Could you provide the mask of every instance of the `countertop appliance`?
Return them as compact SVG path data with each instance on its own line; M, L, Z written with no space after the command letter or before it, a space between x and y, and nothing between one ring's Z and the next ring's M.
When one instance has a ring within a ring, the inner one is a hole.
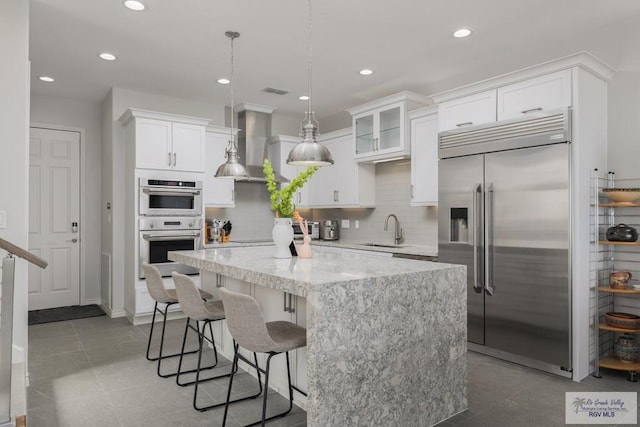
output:
M320 224L320 240L339 240L339 225L337 220L323 220Z
M202 181L187 181L158 179L140 178L139 187L139 214L146 216L166 216L170 215L183 216L201 216L203 212L202 207Z
M312 240L316 240L320 238L320 223L316 221L307 222L307 232L309 236ZM292 225L294 233L294 239L301 239L304 237L303 228L300 224L294 221Z
M467 286L469 349L571 378L572 363L571 344L571 256L570 213L571 209L570 150L570 109L528 117L439 133L439 180L438 257L440 262L466 265L468 273Z

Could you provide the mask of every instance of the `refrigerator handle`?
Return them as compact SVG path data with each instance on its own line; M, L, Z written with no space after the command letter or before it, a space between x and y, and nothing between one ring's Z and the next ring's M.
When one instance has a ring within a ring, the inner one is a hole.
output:
M473 216L472 220L473 232L473 269L474 281L473 285L475 293L482 293L483 286L479 283L478 268L479 261L478 256L479 252L478 247L478 217L480 214L479 198L478 195L482 192L481 184L477 184L473 190Z
M486 240L485 238L487 252L485 258L485 268L486 280L484 288L486 294L490 296L494 296L495 289L493 286L493 271L494 251L493 232L494 234L493 207L493 191L494 193L493 183L491 183L487 186L485 195L486 229Z

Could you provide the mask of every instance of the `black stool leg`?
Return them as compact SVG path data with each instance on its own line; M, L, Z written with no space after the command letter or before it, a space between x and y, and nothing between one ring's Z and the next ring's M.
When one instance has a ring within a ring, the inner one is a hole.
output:
M199 352L198 357L198 362L200 363L202 354L200 344L198 349L192 352L184 352L189 329L193 329L198 335L198 342L207 338L203 336L206 327L206 323L209 323L211 333L212 329L210 325L210 321L206 321L203 325L202 332L201 334L198 321L195 321L196 327L191 326L191 319L187 319L185 327L185 331L183 336L182 349L176 374L176 384L182 387L195 384L198 382L203 382L218 378L220 377L214 377L203 379L199 379L199 372L212 369L216 367L218 362L217 355L217 351L215 354L215 363L209 366L203 368L199 363L198 368L182 371L183 354L190 354L195 352ZM180 381L180 376L183 374L193 373L197 372L197 377L195 380L182 383ZM215 351L215 344L213 341L213 334L211 342Z
M259 397L263 391L261 379L261 370L258 365L257 354L253 352L255 365L239 354L239 345L234 341L234 359L232 363L232 368L229 377L229 383L227 395L225 403L218 404L212 406L215 407L225 405L225 408L222 427L226 426L226 419L227 417L229 404ZM259 390L257 394L232 400L230 398L233 380L233 376L238 372L238 360L241 359L251 366L256 368L258 378ZM268 391L265 387L264 391L265 395Z

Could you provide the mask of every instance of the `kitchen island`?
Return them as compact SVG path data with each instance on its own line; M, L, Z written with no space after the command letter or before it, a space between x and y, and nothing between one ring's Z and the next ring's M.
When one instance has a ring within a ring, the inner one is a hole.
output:
M464 266L394 258L384 258L359 254L341 254L324 250L315 245L312 259L273 259L274 246L259 246L199 250L169 253L169 259L202 269L203 288L209 289L223 282L205 283L214 277L222 277L258 288L264 288L306 299L307 346L306 350L307 424L313 426L379 425L428 426L436 424L467 408L466 368L466 272ZM273 309L257 298L265 313ZM282 297L278 306L282 310Z

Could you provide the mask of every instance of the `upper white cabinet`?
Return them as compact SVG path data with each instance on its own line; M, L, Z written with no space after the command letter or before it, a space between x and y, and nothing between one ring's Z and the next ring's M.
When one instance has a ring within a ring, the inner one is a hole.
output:
M125 125L127 134L132 134L135 146L135 167L141 169L154 169L199 172L204 172L205 127L209 120L205 119L174 115L134 109L128 109L119 120Z
M467 96L439 104L438 110L439 130L443 131L462 128L463 127L477 125L496 121L496 90L492 90Z
M326 146L331 153L335 163L331 166L321 167L312 177L307 184L308 188L308 207L375 207L375 165L359 164L354 160L351 129L347 129L324 134L317 140Z
M410 202L411 206L424 206L437 205L438 200L438 122L437 107L428 107L410 112L411 156L411 197Z
M286 163L289 153L301 139L300 137L287 136L283 135L269 137L268 144L268 157L275 171L279 172L282 176L290 180L294 179L300 172L304 171L307 167L291 165ZM304 208L308 207L308 183L297 191L293 197L293 201L296 207ZM286 182L280 185L283 186L288 184Z
M235 206L234 192L235 186L235 180L227 178L216 178L215 173L221 164L226 161L226 149L231 136L229 128L212 126L208 126L206 130L205 161L205 170L203 194L203 202L205 206L216 207L231 207Z
M353 120L352 155L357 162L374 162L407 157L410 155L410 148L407 112L416 107L430 104L428 97L405 91L348 110L352 116Z
M560 71L506 86L497 89L497 119L501 120L521 117L527 114L534 114L538 112L557 109L571 106L572 89L571 84L571 70Z

